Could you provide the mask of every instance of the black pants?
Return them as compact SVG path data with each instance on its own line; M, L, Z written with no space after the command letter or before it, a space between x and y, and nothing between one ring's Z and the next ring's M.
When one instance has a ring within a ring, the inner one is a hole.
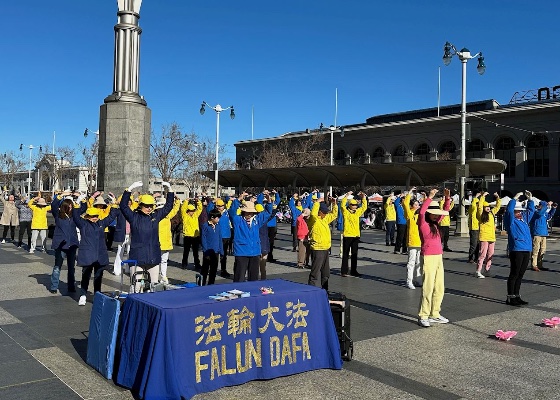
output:
M227 259L228 249L231 245L231 239L229 238L223 238L222 240L224 253L220 258L221 271L226 271L227 263Z
M480 246L479 240L479 230L469 230L469 240L470 238L469 247L469 253L468 260L471 261L476 261L478 258Z
M387 221L385 222L386 230L386 243L387 245L391 244L394 245L395 230L396 222L397 221Z
M292 247L294 251L297 249L297 231L296 226L291 225L292 243Z
M448 226L439 226L440 236L442 241L442 245L444 250L448 248L448 244L450 227Z
M406 236L407 230L407 225L405 224L397 224L396 237L394 252L401 252L401 248L403 253L407 251L407 244L406 246L407 240L406 241L407 234Z
M328 290L328 281L330 276L329 255L329 250L311 250L311 254L312 262L311 271L309 277L308 284Z
M115 226L110 226L109 225L108 230L106 233L106 246L108 251L112 250L113 240L114 242L114 236L116 228Z
M11 225L4 225L3 232L2 240L5 240L8 230L9 227L11 239L13 242L15 235L15 226Z
M351 273L357 273L357 259L358 247L360 239L359 237L343 237L343 252L341 268L341 274L348 275L348 264L350 250L352 254L351 259Z
M202 279L202 284L203 286L207 284L210 285L214 284L218 266L218 254L212 251L207 253L203 257L203 261L201 269ZM206 281L208 277L208 282Z
M196 237L184 236L184 242L182 262L182 267L186 268L188 264L188 256L192 246L195 268L195 269L199 269L201 266L199 257L199 253L200 237Z
M268 231L269 245L270 247L269 252L267 257L267 261L272 261L274 260L273 253L274 243L277 232L277 227L275 226L273 227L268 227Z
M67 286L69 291L75 291L75 269L76 255L78 246L72 246L67 249L62 249L62 243L55 251L55 263L54 267L59 269L58 274L60 274L60 270L63 264L63 260L62 253L66 254L67 266Z
M522 279L527 268L529 264L531 256L531 252L525 251L509 251L510 267L510 273L507 282L507 294L512 295L519 296L520 287Z
M235 256L234 275L233 282L244 282L247 280L251 281L255 281L259 279L259 275L260 255L255 256ZM246 275L248 275L248 280L246 276Z
M23 236L26 230L27 231L28 245L30 248L31 244L31 221L20 221L19 226L18 241L18 245L21 245L23 242Z
M82 267L81 292L82 295L86 295L88 289L92 271L94 272L94 292L101 291L103 272L106 266L105 265L101 265L97 262L90 265Z

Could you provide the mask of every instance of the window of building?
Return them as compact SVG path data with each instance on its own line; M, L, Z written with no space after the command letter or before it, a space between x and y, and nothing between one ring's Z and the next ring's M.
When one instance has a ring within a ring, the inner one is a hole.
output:
M495 158L505 161L507 164L506 168L503 173L505 177L515 177L516 156L515 145L515 140L507 136L503 136L499 137L495 143Z
M405 162L405 158L406 152L405 148L403 145L399 145L393 150L392 155L392 162Z
M480 139L472 139L471 141L467 143L466 150L466 157L467 159L476 158L485 158L484 144L482 140Z
M549 151L548 147L549 143L547 137L543 135L538 134L530 137L527 142L527 177L549 177Z
M372 156L372 162L382 163L384 160L385 151L384 151L382 147L378 147L373 151Z
M451 160L455 158L456 147L454 143L451 141L448 141L441 143L438 149L438 159L441 160Z
M341 149L342 150L338 150L335 154L334 164L337 165L344 165L345 163L346 152L345 151Z
M365 152L362 148L358 148L354 153L354 155L352 159L352 163L355 164L364 164L365 160Z
M421 143L415 147L414 154L414 160L417 161L428 161L430 149L427 143Z

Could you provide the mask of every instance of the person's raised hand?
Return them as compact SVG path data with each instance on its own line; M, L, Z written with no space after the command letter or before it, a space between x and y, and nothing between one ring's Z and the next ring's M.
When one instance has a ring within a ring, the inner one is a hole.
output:
M432 189L431 189L428 197L431 198L432 198L438 193L438 189L434 188Z
M142 181L136 181L129 186L127 190L131 192L135 189L143 186L143 185Z

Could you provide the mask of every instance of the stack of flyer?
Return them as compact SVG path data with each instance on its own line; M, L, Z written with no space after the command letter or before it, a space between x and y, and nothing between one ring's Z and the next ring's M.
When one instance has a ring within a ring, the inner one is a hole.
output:
M213 296L209 296L210 299L213 299L219 301L223 301L235 299L245 297L250 297L250 292L244 292L236 289L228 291L219 293L218 294Z

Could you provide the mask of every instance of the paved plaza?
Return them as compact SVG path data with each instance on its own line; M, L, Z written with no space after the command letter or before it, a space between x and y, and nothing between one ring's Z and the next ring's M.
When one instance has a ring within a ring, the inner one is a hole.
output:
M255 399L260 398L307 399L556 399L560 397L560 384L557 373L560 359L560 330L542 327L541 319L560 315L560 253L556 238L550 238L545 263L551 270L546 272L527 271L521 290L522 297L530 303L518 309L504 304L509 263L505 256L506 236L498 236L491 278L478 279L473 276L474 265L466 263L468 238L451 237L450 246L453 252L444 254L446 292L441 314L450 319L450 324L421 328L416 324L421 289L411 290L405 287L406 255L394 255L392 247L385 247L384 231L368 230L363 232L359 253L358 271L363 274L361 278L340 277L338 231L332 243L330 290L342 292L352 301L352 336L354 342L354 361L344 363L343 370L319 370L266 381L256 381L199 395L194 399ZM85 363L92 295L84 308L77 305L78 295L66 293L66 270L61 275L60 293L52 294L47 291L54 259L53 252L29 254L10 242L0 246L0 399L132 399L130 392L105 379ZM277 261L267 265L270 279L280 278L302 283L307 283L308 271L295 268L296 254L292 252L288 225L280 225L274 255ZM172 253L168 275L173 282L195 281L195 271L180 269L182 247L177 246ZM517 336L509 342L498 341L492 336L498 329L519 331ZM119 278L106 272L103 291L109 291L119 287ZM233 257L229 257L229 269L232 273ZM231 281L217 277L217 284ZM77 279L82 275L78 267Z

